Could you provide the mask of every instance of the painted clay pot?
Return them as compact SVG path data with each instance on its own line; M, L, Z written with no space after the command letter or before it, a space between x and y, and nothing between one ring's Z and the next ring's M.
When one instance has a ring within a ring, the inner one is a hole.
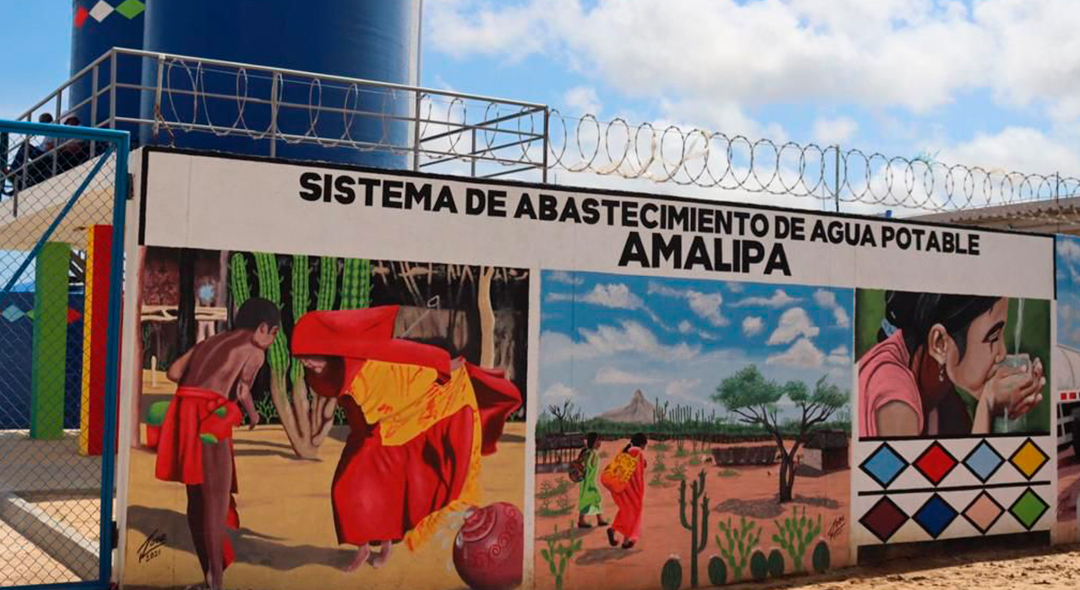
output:
M502 502L470 510L462 527L455 539L453 554L454 565L460 577L472 590L509 590L522 584L524 551L523 516L520 510L512 504Z

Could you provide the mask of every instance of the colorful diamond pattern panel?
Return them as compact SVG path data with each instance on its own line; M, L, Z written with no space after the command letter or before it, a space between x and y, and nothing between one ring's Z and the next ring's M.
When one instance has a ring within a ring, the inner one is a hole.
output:
M958 515L957 511L939 495L935 493L914 513L913 520L935 540L955 519Z
M962 512L963 517L982 534L986 534L1006 511L988 492L982 491Z
M895 502L887 496L883 496L859 520L860 524L877 537L882 543L886 542L910 519Z
M81 4L76 6L74 16L74 24L76 28L82 28L90 18L99 23L103 22L114 13L119 14L128 19L133 19L145 12L146 6L144 2L139 0L125 0L115 7L109 2L105 0L97 0L89 9Z
M90 10L89 15L98 22L102 22L106 18L115 10L109 3L104 0L99 0Z
M1029 531L1038 521L1048 509L1049 505L1037 494L1030 487L1024 491L1010 507L1009 511L1016 519L1022 525Z
M126 0L116 7L116 12L131 20L145 11L146 7L144 3L138 0Z
M922 452L911 465L934 486L939 485L960 462L950 453L939 442L935 441Z
M884 443L874 450L860 466L860 469L882 486L886 488L908 467L908 462L888 444Z
M968 470L982 483L987 483L990 479L998 470L1005 461L999 452L984 439L964 458L963 463Z
M1049 458L1046 453L1037 446L1032 439L1028 438L1025 442L1018 447L1009 460L1023 476L1024 475L1030 481L1047 462Z
M15 322L21 319L27 315L23 310L14 305L10 305L0 313L0 317L1 317L9 322Z

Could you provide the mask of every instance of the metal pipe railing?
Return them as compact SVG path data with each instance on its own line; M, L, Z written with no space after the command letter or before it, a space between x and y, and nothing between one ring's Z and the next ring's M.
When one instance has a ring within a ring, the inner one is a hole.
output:
M58 124L77 112L89 111L88 127L114 129L119 125L145 128L156 143L163 129L168 133L165 144L174 144L177 133L208 133L220 136L240 136L266 143L266 155L276 157L281 144L314 144L329 148L409 154L414 171L457 162L466 163L472 176L496 176L538 170L545 179L549 145L547 120L550 110L542 104L423 87L230 61L116 47L92 61L16 118L31 123L36 115L48 111ZM19 190L27 188L28 170L45 158L52 158L51 175L62 173L57 160L59 145L31 159L31 136L15 137L0 155L0 188L10 181L16 201ZM118 67L134 60L157 69L148 84L118 79ZM143 97L137 104L150 102L150 113L117 112L117 100L121 92ZM269 109L269 121L252 127L246 117L248 108ZM221 77L236 77L236 91L230 94L214 87ZM88 81L90 88L89 96L72 103L74 85ZM406 140L392 139L389 129L402 122L410 127ZM232 121L216 121L213 110L227 105ZM18 170L5 167L20 150L24 154ZM306 129L289 131L281 127L291 119L284 112ZM371 121L382 126L381 138L372 138ZM306 88L309 102L305 103L295 97ZM543 131L538 131L536 116L543 116ZM394 104L408 104L404 113L395 110ZM92 158L99 150L92 142L88 150ZM383 110L370 102L382 99ZM178 103L192 110L181 114ZM295 114L304 111L308 114L306 121ZM538 145L544 157L534 157ZM329 96L337 103L324 103ZM102 100L109 100L103 113ZM356 135L359 123L363 135Z

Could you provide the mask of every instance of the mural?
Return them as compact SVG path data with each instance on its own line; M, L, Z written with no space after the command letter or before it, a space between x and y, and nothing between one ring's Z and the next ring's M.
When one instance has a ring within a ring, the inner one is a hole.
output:
M543 272L539 384L541 414L536 422L535 567L537 588L685 588L710 586L827 569L848 563L850 388L853 378L852 290L547 271Z
M520 585L524 558L523 476L529 272L515 269L292 255L148 248L143 259L142 305L144 377L139 401L143 444L132 456L125 580L131 587L170 587L204 583L208 588L364 585L371 588L409 587L496 590Z
M853 483L857 496L852 517L859 523L854 534L858 546L1045 530L1050 529L1051 475L1044 467L1054 450L1050 432L1050 303L1044 300L902 292L859 289L856 293L856 353L858 357L858 432Z
M1076 424L1080 423L1080 240L1074 237L1058 235L1056 241L1057 345L1054 350L1055 374L1055 398L1054 403L1057 413L1058 480L1059 484L1057 533L1059 542L1074 542L1077 537L1077 499L1080 486L1080 437L1076 436Z

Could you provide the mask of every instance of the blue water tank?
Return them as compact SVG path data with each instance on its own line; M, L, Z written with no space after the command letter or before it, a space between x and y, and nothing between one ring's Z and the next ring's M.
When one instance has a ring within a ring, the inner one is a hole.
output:
M142 49L146 4L139 0L74 0L70 68L72 77L114 47ZM75 111L83 125L105 126L110 114L110 95L104 92L98 99L96 110L89 101ZM137 90L117 88L116 113L118 117L138 117L140 110L140 98ZM117 62L117 83L122 84L138 84L141 79L141 63L137 58L120 56ZM89 100L93 92L93 78L87 74L74 83L70 90L69 101L65 108L73 107ZM98 90L107 89L111 78L110 63L107 59L98 70ZM134 125L117 123L117 128L136 133ZM52 112L51 104L47 109Z
M145 50L409 85L417 84L420 0L322 0L307 2L288 0L151 0L146 15ZM143 142L243 154L269 155L269 141L226 132L230 128L242 126L259 133L270 130L272 77L264 72L235 70L189 61L162 67L152 61L144 66L143 84L156 84L159 74L166 89L159 117L172 123L154 135L144 129ZM373 88L328 83L316 84L306 77L284 76L279 90L282 101L303 107L279 109L277 126L281 133L300 136L310 133L324 139L347 139L364 144L390 144L404 149L410 145L408 121L387 120L382 115L408 116L415 98L412 93L379 91ZM301 160L317 160L400 169L408 164L406 155L361 145L332 146L276 141L277 157ZM320 104L325 107L373 113L367 116L325 111L316 115L307 106ZM153 95L145 94L141 108L144 117L154 117ZM211 132L184 129L184 123L214 127Z

